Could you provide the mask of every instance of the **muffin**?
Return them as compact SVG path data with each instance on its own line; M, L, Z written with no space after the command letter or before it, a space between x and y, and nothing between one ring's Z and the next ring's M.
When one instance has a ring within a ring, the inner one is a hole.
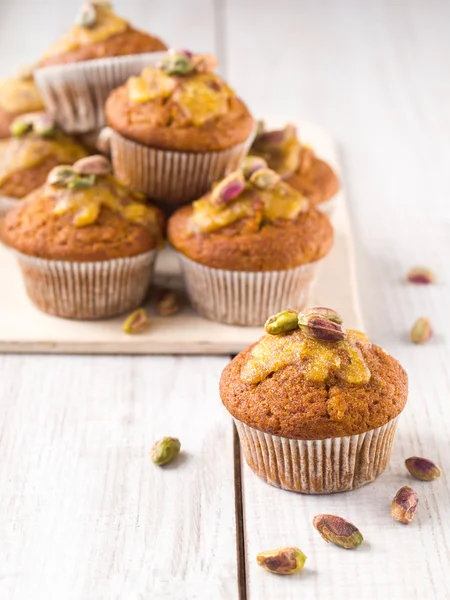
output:
M0 84L0 138L6 138L10 136L10 128L16 117L22 114L45 110L42 99L37 89L32 76L30 72L24 72L23 74L3 80Z
M110 91L120 85L131 75L140 73L144 65L151 64L153 53L164 51L167 47L161 40L146 33L134 29L127 21L115 14L109 2L93 1L82 5L73 26L64 37L50 47L39 62L35 75L37 84L43 96L46 107L67 131L80 133L93 130L104 125L104 103Z
M335 311L323 308L313 308L299 313L290 309L272 317L266 323L266 335L234 358L223 371L220 383L220 392L223 403L234 419L245 459L254 472L271 485L302 493L328 493L352 490L372 481L383 472L389 461L397 420L407 401L407 375L399 363L385 351L373 344L360 332L342 329L342 320Z
M146 67L138 77L131 77L126 84L113 91L107 101L105 109L107 121L112 130L111 147L114 170L118 177L133 188L146 194L156 200L177 204L194 200L206 192L213 183L235 168L246 153L253 137L255 123L246 106L214 71L217 63L213 56L170 50L156 67Z
M308 200L282 180L278 174L268 168L262 159L249 157L243 161L242 167L229 175L206 195L189 206L178 209L168 221L168 239L179 254L187 288L192 304L201 315L212 320L235 325L262 325L269 313L278 311L286 305L301 307L306 305L317 262L329 252L333 241L333 230L327 217L309 205Z
M17 204L17 200L22 198L43 184L52 168L60 164L71 164L88 155L83 147L56 127L54 121L44 113L32 113L22 115L14 120L11 126L12 138L0 140L0 217Z
M331 212L334 206L334 198L339 190L339 179L329 164L317 157L313 149L301 143L297 135L296 128L292 125L287 125L283 130L266 131L261 123L260 130L254 141L249 154L264 158L270 167L280 174L286 182L308 198L311 203L321 210Z
M110 163L105 157L98 155L82 159L71 166L63 165L51 170L45 185L33 192L6 215L2 228L3 241L17 253L28 295L37 307L50 314L62 317L78 319L95 319L113 316L136 308L144 300L150 284L156 252L162 240L163 219L158 209L143 202L141 197L127 189L110 174Z

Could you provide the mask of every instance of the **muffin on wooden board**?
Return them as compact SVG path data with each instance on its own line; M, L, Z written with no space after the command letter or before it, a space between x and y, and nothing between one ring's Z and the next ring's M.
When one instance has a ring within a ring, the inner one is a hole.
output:
M284 180L301 193L316 207L330 213L334 207L334 200L340 186L338 177L329 164L316 156L314 150L300 141L295 126L287 125L283 130L266 130L261 122L259 131L250 150L250 155L260 156L266 160L269 166L282 176Z
M0 141L0 217L17 204L17 201L39 187L45 182L50 171L59 164L71 164L88 155L86 150L73 139L57 128L52 118L44 113L31 113L21 115L14 120L11 126L12 137Z
M118 177L133 188L146 194L154 199L174 204L194 200L206 192L213 182L223 177L227 171L236 168L248 149L253 137L255 123L246 106L214 71L218 61L212 56L182 51L170 50L157 66L144 69L139 77L131 77L126 84L113 91L107 101L105 109L108 124L112 128L111 147L114 170Z
M272 317L266 323L267 334L256 343L236 356L223 371L220 387L222 401L235 420L243 452L248 464L262 479L275 486L303 493L328 493L351 490L370 482L383 472L389 461L397 420L407 401L407 375L399 363L385 351L373 344L360 332L343 329L342 320L336 312L326 308L312 308L300 314L290 309Z
M13 121L21 114L35 112L44 110L43 102L39 92L34 82L31 72L25 70L22 74L8 78L0 82L0 138L6 138L10 136L10 128Z
M81 133L93 130L104 125L103 105L110 91L125 81L130 75L139 73L145 64L150 64L155 53L166 50L166 45L158 38L135 29L124 19L115 14L109 2L91 1L82 5L76 18L75 25L59 40L50 47L39 62L35 74L37 84L43 96L46 107L57 119L67 131Z
M61 165L51 171L45 185L32 193L6 216L2 229L3 241L17 252L27 291L32 301L43 311L56 316L80 319L95 319L109 317L138 307L148 291L157 250L162 241L163 217L157 208L144 203L141 197L127 189L110 174L110 164L105 157L98 155L85 158L71 166Z
M179 254L186 284L191 301L200 314L212 320L237 325L262 325L268 314L280 310L285 304L300 308L306 305L318 261L329 252L333 241L333 229L327 217L310 206L302 195L282 181L279 175L267 168L263 159L249 157L243 161L242 167L229 175L208 194L191 205L178 209L168 221L168 239Z

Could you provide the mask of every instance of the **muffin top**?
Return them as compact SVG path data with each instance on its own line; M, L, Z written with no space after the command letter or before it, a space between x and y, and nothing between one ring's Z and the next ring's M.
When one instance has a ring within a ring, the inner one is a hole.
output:
M101 58L166 50L167 46L160 40L145 33L136 30L125 20L114 13L110 2L95 0L82 5L76 17L74 26L59 40L52 45L46 52L39 63L39 67L77 62Z
M341 317L333 309L313 308L300 313L292 310L283 311L268 320L265 327L268 333L255 344L235 357L223 371L220 384L222 402L234 417L252 427L264 432L294 439L319 439L356 435L382 426L395 417L403 410L407 399L407 375L399 363L385 351L373 344L360 332L343 329Z
M243 161L241 169L230 174L208 194L192 204L176 211L168 221L168 238L173 246L190 259L213 268L244 271L268 271L289 269L318 260L329 252L333 239L333 230L327 217L309 206L308 201L298 192L282 181L279 175L268 168L264 160L251 156Z
M87 152L81 145L58 129L53 120L44 113L28 113L17 117L10 126L11 138L0 140L0 194L16 198L21 198L44 183L49 171L58 164L72 163L86 156Z
M0 84L0 138L10 137L9 129L12 122L16 116L25 113L37 111L42 111L44 108L41 97L35 85L32 75L28 72L24 72L23 74L3 80Z
M317 157L313 149L300 143L295 126L289 124L282 130L265 131L264 126L261 122L249 154L264 158L270 167L278 173L292 186L308 198L312 204L316 204L327 201L339 191L339 179L329 164Z
M194 54L184 50L170 50L157 66L145 68L139 77L131 77L126 84L113 91L107 101L105 109L107 119L110 126L125 137L143 144L162 149L197 152L225 150L241 143L248 139L254 129L254 122L247 108L226 83L213 71L218 62L212 55Z
M162 243L163 215L156 207L144 203L143 197L127 189L112 176L109 161L100 154L82 159L72 166L64 165L52 169L45 185L32 193L7 214L2 227L2 241L24 254L47 259L91 262L138 255L158 247Z

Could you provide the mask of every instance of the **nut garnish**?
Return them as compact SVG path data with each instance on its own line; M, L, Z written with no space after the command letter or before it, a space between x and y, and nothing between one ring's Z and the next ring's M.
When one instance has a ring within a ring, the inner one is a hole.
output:
M59 165L61 166L54 167L49 173L47 177L47 182L52 185L61 186L66 186L69 182L75 178L75 173L71 165Z
M353 524L338 516L326 514L320 514L313 518L313 524L325 541L334 543L334 544L346 549L353 549L357 547L362 543L364 539L360 531Z
M105 127L101 129L99 134L95 145L98 151L107 156L110 156L111 152L111 138L113 131L111 127Z
M231 173L213 188L210 198L212 203L217 206L223 205L237 198L245 189L245 182L243 173L239 171L236 171Z
M331 309L320 307L305 310L305 312L299 313L298 322L299 326L307 336L319 341L332 343L342 341L345 337L345 333L342 327L342 319L339 314Z
M417 284L431 284L436 282L436 276L431 270L426 267L413 267L408 271L407 276L407 280L412 283Z
M82 175L90 175L103 176L111 173L111 163L107 158L102 155L98 154L85 157L81 159L74 163L73 168L74 171Z
M181 303L179 295L175 291L171 290L164 290L160 295L157 301L156 306L156 311L158 315L163 316L170 316L175 314L180 311L181 307Z
M249 179L257 170L264 169L268 168L267 162L263 158L255 156L248 156L243 159L241 166L241 169L245 179Z
M418 457L411 457L405 460L405 465L410 474L417 479L424 481L431 481L437 479L441 474L439 467L432 461L424 458Z
M255 187L262 190L269 190L274 189L281 180L281 176L274 171L268 168L262 168L256 170L249 178L250 183Z
M432 337L433 331L429 319L425 317L420 317L414 324L410 332L410 341L416 344L421 344L425 343Z
M396 494L391 505L391 516L397 521L399 521L405 524L410 524L414 518L416 513L419 501L417 493L409 486L403 486Z
M12 123L10 127L10 134L15 137L19 137L33 130L36 135L46 138L54 136L56 131L56 124L53 118L45 112L36 112L32 113L28 113L18 116Z
M290 575L298 572L303 568L307 558L299 548L295 547L284 547L276 549L262 552L257 555L257 563L265 569L273 573L281 575Z
M93 2L88 2L83 4L80 8L78 13L75 19L75 24L79 26L88 28L92 27L96 24L97 20L97 13L95 5Z
M288 309L270 317L266 322L264 327L266 332L272 335L276 335L288 332L293 330L298 329L298 312L292 309Z
M156 442L153 446L150 451L150 458L156 465L161 466L169 463L179 454L181 446L180 442L178 438L170 437L165 437L160 440Z
M124 333L131 334L138 334L143 332L148 328L150 323L145 309L141 308L136 310L127 317L124 322L122 326Z

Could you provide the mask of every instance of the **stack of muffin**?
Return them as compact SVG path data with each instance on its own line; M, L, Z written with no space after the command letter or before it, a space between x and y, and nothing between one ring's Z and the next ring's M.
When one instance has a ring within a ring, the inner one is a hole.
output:
M296 129L290 125L279 131L267 131L257 123L231 88L214 72L217 65L214 56L169 49L159 39L134 29L128 22L116 15L108 2L93 1L83 5L70 32L52 46L32 71L7 80L0 87L0 168L0 215L4 216L1 240L16 252L30 299L45 312L67 318L94 319L113 316L140 307L149 290L156 255L164 242L164 232L179 256L188 293L195 309L206 318L229 324L259 325L284 306L304 307L318 262L330 251L334 235L328 216L340 184L331 168L298 140ZM163 214L170 215L166 229Z

